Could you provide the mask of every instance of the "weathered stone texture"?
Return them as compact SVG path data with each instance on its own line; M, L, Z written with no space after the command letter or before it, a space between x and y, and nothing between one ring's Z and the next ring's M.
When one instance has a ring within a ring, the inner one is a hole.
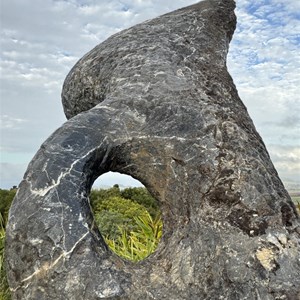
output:
M14 299L169 299L173 300L192 299L259 299L263 300L286 299L299 299L300 284L299 217L271 162L266 149L237 93L235 86L226 68L226 54L236 23L233 0L207 0L146 22L114 35L87 54L74 66L65 81L62 96L66 116L70 119L43 144L30 164L19 189L10 212L6 244L8 276ZM108 171L116 171L131 175L141 181L160 202L164 221L164 235L157 251L145 261L135 264L124 261L110 252L94 225L88 199L88 193L95 178Z

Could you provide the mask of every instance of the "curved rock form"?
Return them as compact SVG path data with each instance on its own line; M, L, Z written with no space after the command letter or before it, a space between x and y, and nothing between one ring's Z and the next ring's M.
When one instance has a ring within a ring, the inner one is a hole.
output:
M234 0L207 0L133 27L113 36L92 50L77 63L66 79L62 94L65 112L69 120L45 142L30 163L10 212L6 244L8 279L15 299L133 299L265 299L297 299L300 290L299 217L271 162L266 149L237 93L235 86L226 68L228 46L235 28ZM141 181L160 202L164 223L164 235L157 251L147 259L136 264L125 261L115 255L108 249L94 224L88 198L89 190L97 176L109 171L116 171L130 175Z

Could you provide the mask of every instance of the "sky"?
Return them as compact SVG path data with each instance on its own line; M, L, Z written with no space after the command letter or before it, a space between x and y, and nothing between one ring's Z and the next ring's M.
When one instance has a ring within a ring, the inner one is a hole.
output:
M0 188L9 188L20 183L28 164L45 139L66 121L61 103L60 95L64 79L74 64L87 52L114 33L151 18L197 2L192 0L13 0L0 0L0 102L0 148ZM238 19L237 28L230 46L227 65L237 87L239 94L265 143L280 177L287 187L300 185L300 34L300 0L237 0L236 14ZM137 185L135 181L108 172L101 182L97 181L97 185L112 185L116 183L123 185Z

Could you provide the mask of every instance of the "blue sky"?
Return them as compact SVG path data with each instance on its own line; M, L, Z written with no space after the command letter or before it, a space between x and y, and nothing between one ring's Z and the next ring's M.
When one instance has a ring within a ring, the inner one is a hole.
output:
M0 84L1 115L0 150L0 188L8 188L19 184L29 162L44 140L66 120L62 108L60 97L61 88L65 77L75 62L96 45L114 33L148 19L184 6L196 3L190 0L72 0L2 0L0 10L1 29ZM236 12L238 19L238 25L228 54L228 68L235 82L241 98L247 107L257 129L262 136L281 178L286 185L300 184L300 50L300 0L238 0ZM109 173L102 184L113 184L117 182L127 186L127 179L119 179Z

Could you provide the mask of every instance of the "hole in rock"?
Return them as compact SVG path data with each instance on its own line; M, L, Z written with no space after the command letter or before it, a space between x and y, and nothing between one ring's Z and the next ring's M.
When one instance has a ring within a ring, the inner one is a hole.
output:
M116 172L109 172L102 175L96 180L90 193L90 201L96 223L107 244L113 252L124 259L136 262L142 260L147 257L155 251L162 235L162 222L161 213L158 202L141 183L130 176L121 174Z

